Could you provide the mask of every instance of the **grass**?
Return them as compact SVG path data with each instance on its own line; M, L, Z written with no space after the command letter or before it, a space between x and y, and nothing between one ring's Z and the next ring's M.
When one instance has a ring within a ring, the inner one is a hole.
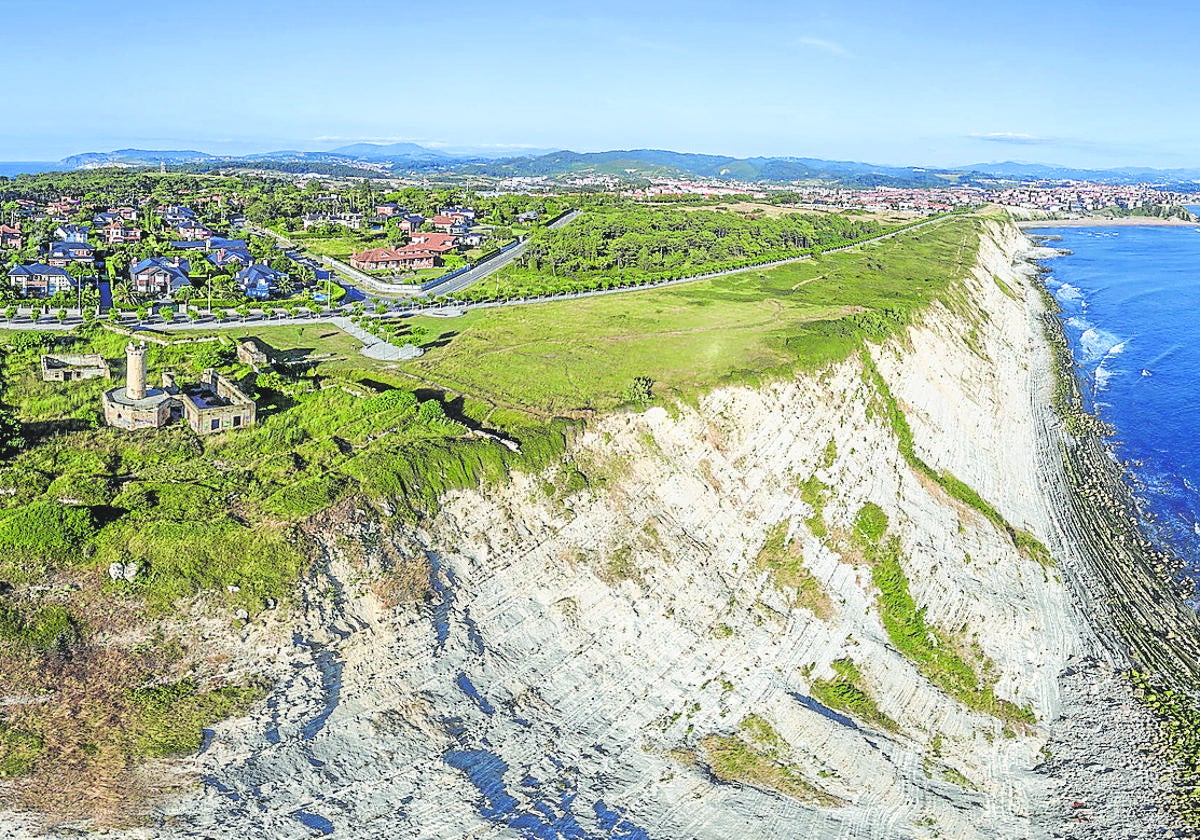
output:
M813 513L805 522L812 534L817 537L823 539L828 535L828 529L824 519L824 510L831 488L823 483L814 474L800 484L798 488L801 500L812 508ZM834 444L831 439L830 444Z
M25 776L31 773L44 752L44 740L37 733L8 726L0 719L0 778L11 778Z
M972 651L971 661L961 652L964 646L950 634L926 622L925 608L919 608L912 596L902 563L903 556L898 537L887 535L887 518L878 507L868 503L856 517L853 537L871 567L872 579L879 592L877 602L882 623L893 645L906 657L936 686L972 709L990 714L1008 723L1036 723L1032 709L995 697L994 664L978 650Z
M832 601L817 578L804 566L803 557L795 543L787 540L789 520L783 520L772 527L755 560L756 567L767 570L774 582L780 589L791 592L793 605L807 609L819 618L829 620L835 614Z
M880 710L875 700L866 689L864 677L854 661L848 658L842 658L831 663L835 676L830 680L813 680L810 687L811 696L829 708L847 713L863 721L891 732L897 732L899 728L896 722Z
M881 340L900 330L935 299L953 303L962 297L960 281L972 267L977 250L976 220L955 218L863 248L766 270L755 270L671 288L639 291L611 296L487 310L474 310L454 320L419 318L415 321L442 335L422 357L404 368L462 392L484 395L501 404L547 414L618 408L636 376L650 377L656 394L694 400L696 395L719 385L759 383L842 361L862 348L864 339Z
M202 741L202 729L218 721L244 712L266 693L259 686L228 686L201 692L193 679L184 679L176 682L135 689L129 693L137 713L132 727L137 754L149 757L160 758L192 753L200 748Z
M752 714L744 719L735 734L710 736L701 741L713 775L720 780L741 782L779 792L807 803L828 807L842 804L841 800L825 791L804 777L800 769L787 761L788 746L767 720Z

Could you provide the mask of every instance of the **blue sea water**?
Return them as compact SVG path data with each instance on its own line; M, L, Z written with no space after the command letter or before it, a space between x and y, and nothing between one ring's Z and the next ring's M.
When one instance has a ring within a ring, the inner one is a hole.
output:
M19 174L36 173L50 171L56 168L56 164L49 162L12 162L0 161L0 176L13 177Z
M1048 286L1061 305L1066 333L1073 352L1085 400L1116 432L1112 440L1114 454L1127 466L1146 515L1149 536L1181 557L1193 577L1200 578L1200 227L1130 227L1042 228L1031 233L1060 235L1063 241L1045 243L1074 253L1048 261Z

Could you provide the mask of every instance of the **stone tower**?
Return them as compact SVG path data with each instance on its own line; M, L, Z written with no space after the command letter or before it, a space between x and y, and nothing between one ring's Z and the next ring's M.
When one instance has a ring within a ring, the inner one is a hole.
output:
M126 393L128 398L135 401L145 399L147 394L146 379L146 356L147 348L145 343L138 345L131 342L126 346L127 362L127 372Z

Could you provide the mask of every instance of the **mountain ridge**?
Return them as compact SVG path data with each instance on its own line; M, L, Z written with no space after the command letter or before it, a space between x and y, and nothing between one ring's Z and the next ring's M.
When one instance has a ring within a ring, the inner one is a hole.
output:
M656 149L622 149L591 152L529 150L522 154L505 154L502 149L431 148L413 142L386 143L353 143L326 151L285 150L241 155L218 155L195 150L148 150L128 148L107 152L87 152L63 158L57 165L65 169L175 165L297 164L306 161L337 165L350 171L360 169L365 175L440 172L487 177L563 178L590 175L637 181L658 178L700 178L770 184L805 182L862 188L887 186L920 188L1003 180L1022 182L1086 180L1107 183L1200 182L1200 168L1155 169L1146 167L1090 169L1010 161L972 164L958 167L904 166L798 156L764 156L740 157Z

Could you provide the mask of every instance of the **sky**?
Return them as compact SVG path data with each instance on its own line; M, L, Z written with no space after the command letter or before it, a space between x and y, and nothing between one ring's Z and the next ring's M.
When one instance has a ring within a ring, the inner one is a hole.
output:
M974 2L690 0L588 3L502 2L411 3L400 0L208 0L204 2L57 0L51 22L44 0L3 0L9 83L0 122L0 160L52 161L74 153L124 148L201 150L221 155L288 149L325 150L353 142L415 142L436 147L599 150L657 148L745 157L782 155L945 167L1010 160L1093 167L1200 167L1198 85L1191 58L1200 21L1200 3L1160 0L1143 6L1122 0Z

